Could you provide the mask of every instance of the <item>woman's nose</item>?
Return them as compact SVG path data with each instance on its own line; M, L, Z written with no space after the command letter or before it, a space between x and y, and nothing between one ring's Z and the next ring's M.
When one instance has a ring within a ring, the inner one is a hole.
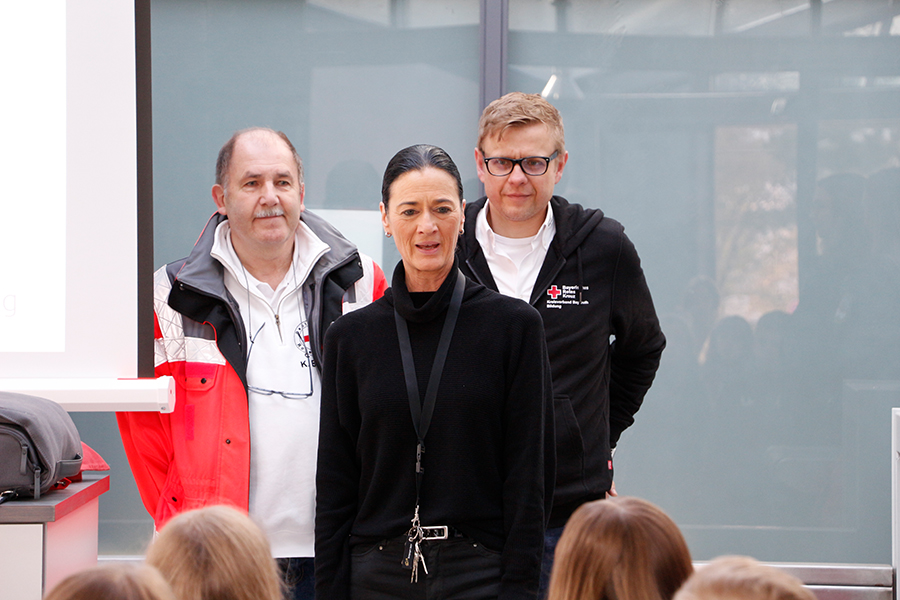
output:
M436 226L434 219L427 213L423 213L419 221L419 230L425 232L430 232L434 230Z

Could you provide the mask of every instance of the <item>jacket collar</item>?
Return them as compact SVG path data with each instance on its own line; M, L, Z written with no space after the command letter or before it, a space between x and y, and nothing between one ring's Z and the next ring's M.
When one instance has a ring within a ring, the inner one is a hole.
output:
M175 277L177 282L202 294L226 301L228 297L224 283L224 269L221 263L209 254L213 248L217 226L228 218L216 212L211 216L189 255ZM356 246L344 238L333 225L308 210L303 210L302 220L319 239L329 246L330 250L317 261L312 270L312 278L318 285L328 272L358 256Z
M555 247L558 254L563 257L569 256L600 223L605 216L600 209L586 209L580 205L570 203L564 198L560 196L552 196L550 206L556 226L556 233L550 247ZM476 239L476 226L478 214L484 209L487 198L483 197L479 200L467 204L465 230L461 240L461 245L465 260L473 256L478 252L479 246Z

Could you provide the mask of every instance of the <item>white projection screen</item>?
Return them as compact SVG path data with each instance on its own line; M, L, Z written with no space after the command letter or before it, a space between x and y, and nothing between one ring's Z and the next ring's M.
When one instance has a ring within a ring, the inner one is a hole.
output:
M0 122L0 247L0 389L10 389L9 379L125 379L151 375L138 347L151 345L142 311L149 314L149 285L141 284L140 255L152 256L152 247L141 247L140 239L152 241L152 220L139 219L142 209L153 215L148 193L144 210L139 201L139 178L149 181L152 173L139 174L139 101L142 76L149 82L149 42L146 48L146 74L138 75L135 33L142 30L134 15L150 8L146 0L48 0L41 2L4 3L0 23L0 80L5 81ZM139 344L139 321L143 321L144 339Z

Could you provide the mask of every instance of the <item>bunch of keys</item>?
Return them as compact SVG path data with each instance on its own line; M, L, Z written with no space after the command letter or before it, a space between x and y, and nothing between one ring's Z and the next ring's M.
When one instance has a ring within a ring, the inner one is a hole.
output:
M426 576L428 573L423 553L421 551L420 544L424 539L424 533L420 524L418 510L419 508L417 504L415 511L411 527L407 534L407 539L404 545L404 554L401 563L404 568L411 569L411 574L410 583L417 583L418 579L418 567L420 562Z

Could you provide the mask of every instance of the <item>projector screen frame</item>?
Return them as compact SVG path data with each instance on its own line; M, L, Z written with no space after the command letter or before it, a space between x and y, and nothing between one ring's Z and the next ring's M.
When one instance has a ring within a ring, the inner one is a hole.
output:
M153 155L151 42L151 19L150 0L134 0L135 74L137 154L137 242L138 246L137 259L137 329L137 374L139 378L154 377L154 359L153 352L154 328L153 305Z

